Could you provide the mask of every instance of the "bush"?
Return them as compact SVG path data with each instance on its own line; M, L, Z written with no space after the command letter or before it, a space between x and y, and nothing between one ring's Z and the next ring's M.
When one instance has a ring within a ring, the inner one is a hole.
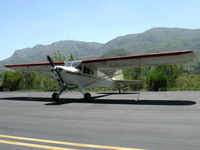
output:
M20 86L20 82L22 79L22 74L19 72L5 72L3 78L3 86L6 90L13 91L18 90Z
M166 90L167 86L167 78L166 74L165 74L161 71L157 71L154 70L150 71L150 72L146 79L147 85L147 89L151 91L161 91Z
M200 75L196 74L188 74L190 75L186 74L183 74L177 78L176 83L176 89L181 90L200 90Z
M58 89L58 85L56 81L50 79L50 75L47 74L43 75L32 72L5 72L3 78L3 86L5 89L6 90L12 91L19 90L26 90L49 91L54 91Z
M29 89L43 91L54 91L58 89L58 85L56 81L49 79L51 78L49 74L47 72L45 75L33 72L23 72L23 82L21 82L21 85L22 89Z
M149 75L147 75L146 79L147 89L151 91L160 91L167 90L167 88L170 88L175 86L176 80L179 75L183 72L183 66L181 65L161 65L163 66L158 66L154 68L154 69L150 71Z

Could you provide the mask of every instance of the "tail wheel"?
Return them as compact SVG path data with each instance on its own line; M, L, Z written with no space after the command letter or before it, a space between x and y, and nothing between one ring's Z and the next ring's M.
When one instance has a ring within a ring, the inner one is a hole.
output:
M89 93L85 93L84 96L84 100L90 102L92 99L91 94Z
M53 93L52 96L52 100L55 102L59 102L59 94L57 93Z

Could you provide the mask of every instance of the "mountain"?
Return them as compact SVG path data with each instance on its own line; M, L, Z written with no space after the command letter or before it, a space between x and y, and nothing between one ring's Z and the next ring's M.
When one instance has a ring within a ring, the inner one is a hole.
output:
M142 54L149 53L170 51L185 50L192 50L198 53L199 55L200 51L200 29L191 29L171 28L153 28L151 29L139 34L131 34L123 36L118 37L110 41L102 46L100 50L104 51L123 48L127 50L133 54Z
M19 50L16 50L12 56L2 61L4 63L28 63L41 62L45 62L47 61L46 58L47 55L53 56L55 52L59 51L62 55L66 57L66 58L71 54L75 55L77 57L94 57L97 55L102 54L100 53L102 52L97 50L104 44L94 42L90 42L70 41L58 41L60 42L56 42L49 45L36 45L35 47L31 48L27 48Z
M130 34L123 36L118 37L104 44L100 43L92 42L68 41L61 41L53 43L49 45L37 45L32 48L27 48L19 50L16 50L14 54L10 57L0 62L0 67L2 71L4 64L27 63L38 62L46 62L46 56L48 55L53 56L56 51L58 51L67 58L71 53L76 57L83 59L90 58L109 57L114 56L118 56L132 54L140 54L160 52L173 51L186 50L190 50L194 51L197 55L199 60L200 56L200 29L193 29L171 28L152 28L142 33L136 34Z
M131 53L127 51L127 50L120 48L122 49L117 49L111 50L105 53L98 58L112 57L123 56L131 55L129 54Z

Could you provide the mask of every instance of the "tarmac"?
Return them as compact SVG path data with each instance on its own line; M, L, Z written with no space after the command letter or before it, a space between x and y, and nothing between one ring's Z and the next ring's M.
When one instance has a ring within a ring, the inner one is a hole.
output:
M200 91L182 91L180 92L141 92L138 102L135 100L139 97L137 93L124 93L120 94L112 92L91 93L94 98L91 103L86 102L82 99L82 95L78 92L69 92L61 96L61 102L57 103L51 102L51 92L0 92L0 150L45 150L43 149L51 150L109 150L140 150L144 149L149 150L200 150Z

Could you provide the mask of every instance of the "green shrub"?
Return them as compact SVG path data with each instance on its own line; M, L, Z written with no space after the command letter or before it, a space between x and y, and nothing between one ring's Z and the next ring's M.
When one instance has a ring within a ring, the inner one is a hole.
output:
M150 72L146 79L147 85L147 89L151 91L161 91L166 90L167 86L167 78L166 74L161 71L157 71L154 70L150 71Z
M183 74L179 76L176 80L176 89L181 90L200 90L200 75L196 74Z
M13 91L18 90L20 86L20 82L22 79L22 74L19 72L5 72L3 78L3 86L6 90Z
M161 65L163 66L158 66L152 69L146 77L146 79L147 89L151 91L160 91L167 90L169 88L174 87L176 82L175 82L177 78L183 71L183 66L181 65Z

